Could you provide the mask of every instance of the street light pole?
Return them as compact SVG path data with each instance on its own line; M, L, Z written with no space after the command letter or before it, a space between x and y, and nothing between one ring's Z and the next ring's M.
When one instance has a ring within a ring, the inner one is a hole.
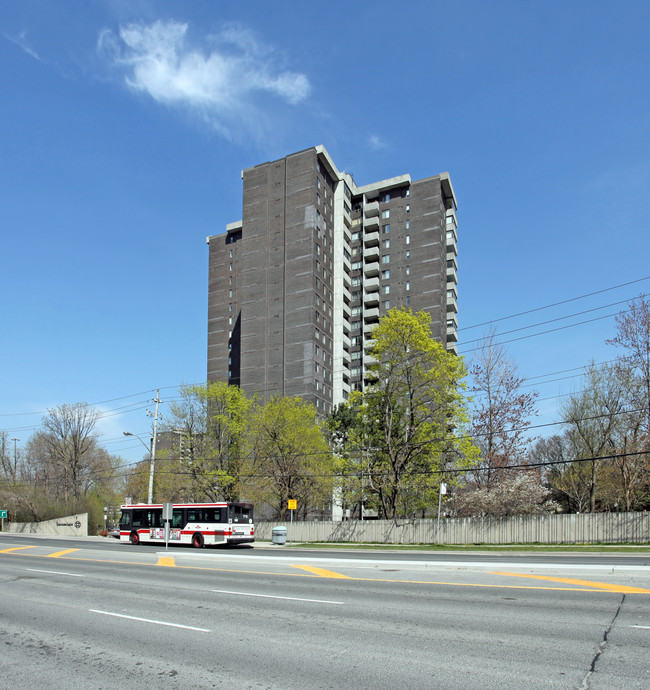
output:
M153 439L150 440L149 448L139 435L138 435L131 432L125 431L123 433L124 436L132 436L136 438L140 441L147 451L150 456L150 484L152 475L153 477L154 466L152 458L153 458L152 449L152 443ZM148 501L151 503L151 500Z
M153 401L156 405L154 417L154 427L150 448L147 449L150 455L150 470L148 494L148 503L153 504L153 486L155 463L155 459L157 436L158 407L160 402L159 397L159 389L157 389L156 397ZM146 445L139 435L124 431L122 435L136 437L146 447ZM151 415L151 414L148 410L148 414Z

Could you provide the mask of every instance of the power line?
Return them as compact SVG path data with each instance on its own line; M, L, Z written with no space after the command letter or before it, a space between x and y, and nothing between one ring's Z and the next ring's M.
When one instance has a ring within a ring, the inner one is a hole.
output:
M494 319L488 321L458 329L458 331L468 330L481 327L495 323L551 308L590 297L596 295L645 281L650 279L650 275L642 278L631 281L596 291L540 307L534 308L514 314Z

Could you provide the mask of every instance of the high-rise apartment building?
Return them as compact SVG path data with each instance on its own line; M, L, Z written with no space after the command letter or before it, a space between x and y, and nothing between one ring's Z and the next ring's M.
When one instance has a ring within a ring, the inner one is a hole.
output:
M448 173L413 181L407 174L358 187L350 174L338 170L324 147L318 146L243 171L243 220L227 225L226 232L209 237L208 381L226 381L240 386L247 394L300 396L314 403L323 414L348 397L350 390L363 389L365 369L371 361L372 330L385 310L402 305L431 314L433 335L448 349L455 352L457 321L457 254L456 201Z

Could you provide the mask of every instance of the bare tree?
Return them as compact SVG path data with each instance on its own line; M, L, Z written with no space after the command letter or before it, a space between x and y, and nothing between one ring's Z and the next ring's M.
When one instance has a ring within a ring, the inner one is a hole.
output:
M42 420L42 429L31 443L31 452L37 455L37 472L41 472L47 481L55 481L59 486L66 505L70 498L78 499L82 494L90 472L93 466L93 454L98 436L95 429L99 416L99 412L85 403L77 403L72 405L64 404L50 411Z
M629 303L627 311L622 312L616 317L617 333L614 338L606 341L607 343L621 348L625 351L625 355L617 359L617 364L620 369L628 370L631 377L637 379L638 385L631 402L644 410L644 430L647 438L650 434L650 302L645 295L641 295L636 300Z
M518 376L516 363L509 359L503 346L494 343L494 333L490 333L482 343L470 372L473 383L471 391L476 394L472 412L471 431L474 441L481 451L480 471L475 474L475 484L479 487L490 487L505 479L509 473L503 471L510 466L524 463L528 444L527 430L536 411L535 401L537 392L525 393L521 391L525 379Z

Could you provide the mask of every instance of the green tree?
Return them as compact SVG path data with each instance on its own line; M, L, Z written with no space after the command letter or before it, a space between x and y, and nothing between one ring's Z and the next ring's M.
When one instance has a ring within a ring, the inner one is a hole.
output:
M326 441L321 422L313 405L297 397L274 397L267 402L256 406L253 413L249 439L251 461L249 495L257 503L266 503L271 506L277 519L285 519L288 498L297 500L298 513L303 517L329 503L332 496L334 466L333 457Z
M173 500L220 500L235 501L241 498L241 477L244 452L242 445L248 428L252 403L240 388L220 382L214 382L203 385L191 385L180 388L182 402L170 405L170 421L163 427L177 436L178 442L171 451L161 453L162 465L156 477L156 494L168 496Z
M462 359L445 350L431 335L430 316L425 312L414 313L409 309L391 309L380 321L373 333L372 357L376 360L369 367L370 382L364 392L353 392L349 403L357 409L356 444L367 449L361 456L361 470L368 478L366 489L382 517L391 518L426 509L435 504L442 472L468 465L477 457L478 451L466 435L467 415L463 378L466 374Z
M585 372L584 389L568 397L562 406L561 411L566 429L566 440L569 446L571 463L562 475L554 476L554 486L560 490L572 494L583 510L594 512L601 497L606 470L605 460L599 459L603 456L616 454L624 441L627 429L625 396L614 366L605 365L598 367L593 362Z

